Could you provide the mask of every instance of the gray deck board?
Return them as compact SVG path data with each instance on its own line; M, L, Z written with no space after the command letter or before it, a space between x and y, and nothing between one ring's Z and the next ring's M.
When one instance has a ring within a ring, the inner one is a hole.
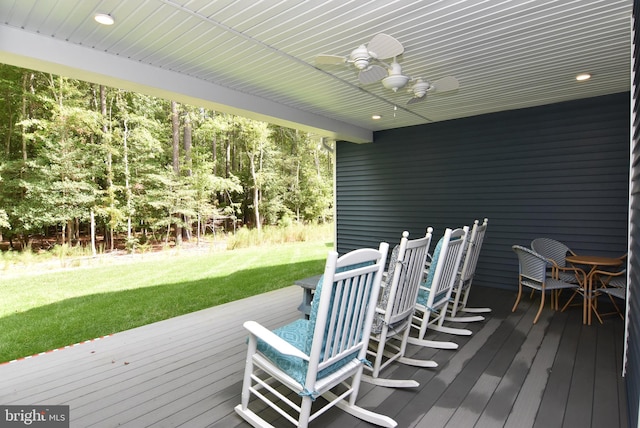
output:
M549 377L549 373L548 368L551 367L556 356L561 336L550 330L544 334L539 351L535 350L533 352L535 355L528 373L520 389L516 394L516 399L506 422L505 427L533 426L537 410Z
M581 329L578 341L578 346L576 351L573 372L570 382L570 388L564 416L563 427L569 428L578 426L585 427L589 427L592 416L592 409L585 409L584 403L592 403L594 392L594 376L596 355L594 351L597 332L595 329Z
M362 384L358 402L362 406L396 418L399 427L457 428L464 427L627 427L626 393L622 377L623 323L619 318L607 317L602 325L582 326L579 306L560 313L546 308L537 324L532 324L538 302L524 297L516 313L510 313L515 293L503 290L478 288L472 295L472 304L494 308L485 321L463 325L473 331L473 336L451 336L431 331L429 339L455 341L461 346L457 351L410 347L407 353L414 358L435 359L440 367L427 369L395 364L383 372L384 377L416 379L421 385L416 389L397 390ZM239 400L246 351L244 320L255 319L271 329L297 319L302 293L298 286L288 288L175 318L0 366L0 404L70 404L72 427L248 427L232 410ZM310 425L331 428L371 426L335 408ZM264 410L263 414L277 426L286 426L273 411Z
M598 332L597 342L595 351L596 357L596 364L594 372L594 402L602 404L594 408L592 415L592 426L596 427L601 426L621 426L620 416L618 406L619 397L614 392L618 392L616 378L607 374L612 373L618 373L617 369L615 349L615 330L612 323L607 323Z

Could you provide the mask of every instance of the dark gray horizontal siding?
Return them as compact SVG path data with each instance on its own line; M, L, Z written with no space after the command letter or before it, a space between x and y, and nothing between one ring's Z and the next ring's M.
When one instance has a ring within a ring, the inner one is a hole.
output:
M383 239L393 244L399 241L401 232L406 229L414 236L423 235L427 226L434 226L436 239L442 235L444 228L471 225L474 219L489 218L489 227L478 265L476 280L478 284L508 288L515 287L517 260L510 247L514 244L528 245L535 237L546 236L563 241L577 252L619 256L626 251L627 232L629 149L629 93L624 93L570 102L374 133L374 143L361 145L339 142L337 146L337 246L340 253L364 246L373 246Z
M634 0L633 11L633 26L634 30L633 51L633 71L632 75L634 92L632 101L633 117L634 121L631 128L632 132L631 172L630 211L629 266L629 275L630 279L628 301L629 314L626 320L626 326L628 337L626 344L626 381L630 427L638 427L640 408L640 295L637 291L640 284L640 258L636 255L640 254L640 97L638 93L640 86L640 62L638 56L638 49L640 45L640 4L639 0Z

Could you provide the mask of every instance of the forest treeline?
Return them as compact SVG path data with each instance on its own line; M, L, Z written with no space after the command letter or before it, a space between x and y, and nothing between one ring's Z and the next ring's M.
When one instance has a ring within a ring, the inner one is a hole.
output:
M242 225L258 228L266 224L271 225L332 220L333 187L333 149L318 137L298 130L273 125L177 102L31 70L0 64L0 131L3 146L0 155L0 238L27 249L34 239L49 238L60 244L95 241L97 235L105 250L113 249L118 238L130 245L151 240L180 243L185 239Z

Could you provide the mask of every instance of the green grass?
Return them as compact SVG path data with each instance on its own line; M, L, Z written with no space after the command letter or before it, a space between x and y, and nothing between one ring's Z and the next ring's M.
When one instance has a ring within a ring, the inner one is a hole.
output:
M320 240L308 242L280 244L204 254L181 252L171 255L139 256L139 262L84 268L60 272L0 277L0 291L3 297L0 301L0 363L122 331L150 323L291 285L297 279L321 273L331 244Z

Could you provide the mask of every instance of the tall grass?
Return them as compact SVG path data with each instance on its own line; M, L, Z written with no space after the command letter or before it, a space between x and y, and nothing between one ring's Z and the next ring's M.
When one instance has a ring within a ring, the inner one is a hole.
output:
M286 226L265 226L259 231L256 229L241 228L233 235L227 239L227 248L230 249L244 248L263 245L268 245L291 242L312 241L327 239L332 239L333 224L311 225L303 225L298 223L294 223Z
M264 226L261 231L244 227L240 228L234 233L229 233L225 235L208 235L202 239L200 246L202 250L236 249L295 242L322 241L332 241L334 228L332 223L305 225L296 223L285 226ZM87 264L92 265L104 263L109 256L99 244L98 259L92 259L92 253L89 247L80 245L56 244L48 251L42 251L35 253L28 249L24 251L0 251L0 273L16 269L29 268L35 265L43 269L54 269L83 266ZM149 253L150 244L138 244L130 250L131 253L142 254ZM165 246L164 251L170 250L174 252L182 251L180 247ZM192 243L185 243L184 247L194 245L192 239Z
M297 279L321 273L327 253L333 246L326 238L290 243L267 243L231 251L211 251L199 252L183 251L124 256L127 262L36 274L27 267L22 275L0 275L0 291L3 297L0 301L0 362L7 361L106 335L290 285ZM243 244L250 241L239 239Z

